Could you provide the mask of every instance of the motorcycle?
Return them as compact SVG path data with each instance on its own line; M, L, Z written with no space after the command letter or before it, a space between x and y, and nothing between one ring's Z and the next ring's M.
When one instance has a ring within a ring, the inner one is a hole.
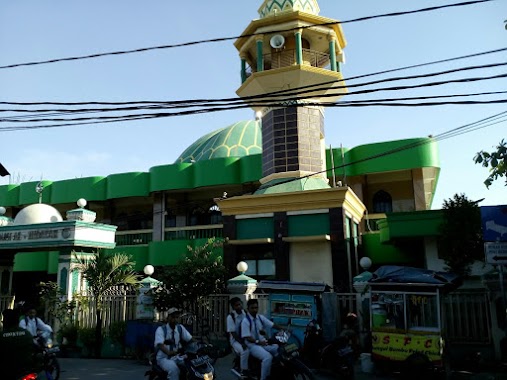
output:
M278 344L278 355L273 358L271 370L271 378L279 380L313 380L314 377L311 371L299 358L299 346L295 343L289 342L291 337L290 332L285 331L281 331L276 334L274 338L268 340L270 344ZM250 354L249 359L249 376L242 375L239 368L239 357L236 355L233 362L233 367L230 371L240 380L250 379L248 380L260 379L261 366L261 362Z
M193 342L186 345L182 353L178 355L183 360L179 360L180 374L180 380L213 380L215 377L215 370L213 365L214 361L206 352L210 350L210 345L199 342ZM167 373L157 364L156 357L156 353L150 354L149 362L152 368L146 372L144 376L148 376L148 380L167 380Z
M305 334L305 338L303 346L303 360L313 369L319 372L324 372L345 380L354 379L354 369L355 353L347 337L345 336L340 336L330 343L323 342L322 333L320 327L316 321L311 321L308 325Z
M51 334L43 332L38 334L35 340L39 348L42 355L43 371L47 380L58 380L60 376L60 365L57 358L57 354L60 350L58 346L54 344L54 342L51 337Z

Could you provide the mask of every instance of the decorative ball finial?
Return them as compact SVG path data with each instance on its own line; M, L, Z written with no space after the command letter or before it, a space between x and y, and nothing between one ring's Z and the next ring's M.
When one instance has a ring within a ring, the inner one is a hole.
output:
M1 207L0 205L0 216L5 214L6 213L6 209L5 207Z
M363 270L367 270L371 267L372 263L371 259L368 257L364 257L360 259L359 264Z
M147 276L151 276L154 272L154 267L151 265L146 265L143 270L144 272Z
M237 265L237 267L236 267L239 273L244 274L248 269L248 264L246 262L242 261L240 261Z
M83 198L81 198L76 202L78 207L83 208L87 205L87 201Z

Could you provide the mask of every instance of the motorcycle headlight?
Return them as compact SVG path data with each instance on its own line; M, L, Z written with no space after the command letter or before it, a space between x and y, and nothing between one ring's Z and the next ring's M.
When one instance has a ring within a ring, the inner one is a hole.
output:
M203 376L203 380L213 380L213 373L211 372L207 373L206 372Z

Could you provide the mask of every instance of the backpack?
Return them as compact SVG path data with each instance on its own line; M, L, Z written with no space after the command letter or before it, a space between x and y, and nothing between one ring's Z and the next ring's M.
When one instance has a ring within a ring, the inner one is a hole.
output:
M245 318L248 320L249 324L250 332L251 330L252 324L252 320L249 315L247 312ZM258 318L261 323L262 328L264 331L265 327L264 323L262 319L262 318L258 317L260 318ZM260 335L263 335L261 334L260 333L259 331L259 334Z
M27 330L28 328L28 326L29 318L30 317L26 316L24 317L26 328ZM39 329L38 324L38 319L39 318L35 317L36 331L36 333Z
M178 332L180 339L180 344L184 345L184 343L182 337L182 327L180 324L176 324L176 329ZM164 337L164 342L167 337L168 328L167 330L167 324L162 325L162 326ZM160 349L157 347L154 354L156 355Z
M238 338L238 339L235 340L241 344L243 344L243 340L241 336L241 322L236 328L236 334ZM236 325L236 313L234 312L230 312L230 315L235 325ZM226 339L229 339L231 333L226 331L225 334Z

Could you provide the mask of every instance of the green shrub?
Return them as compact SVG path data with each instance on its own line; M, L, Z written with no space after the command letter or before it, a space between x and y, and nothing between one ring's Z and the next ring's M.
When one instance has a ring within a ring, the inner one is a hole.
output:
M77 342L78 336L78 327L74 324L66 324L62 326L61 326L58 332L58 340L63 343L63 338L66 338L68 346L75 346Z
M127 327L127 323L124 321L120 321L118 322L114 322L110 324L109 329L109 336L112 342L120 344L122 346L124 346Z
M84 347L87 349L89 355L90 357L94 349L96 341L95 332L95 328L79 328L78 333L79 338Z

